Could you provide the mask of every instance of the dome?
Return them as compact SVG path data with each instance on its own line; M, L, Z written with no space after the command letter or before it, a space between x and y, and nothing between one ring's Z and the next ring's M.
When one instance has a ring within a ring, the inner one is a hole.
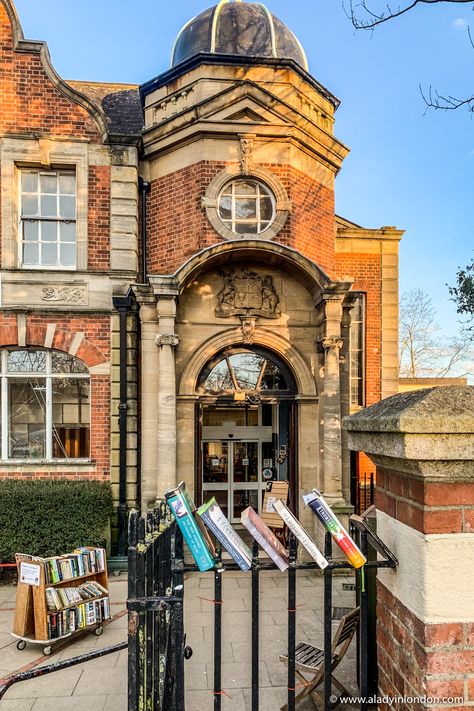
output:
M292 59L307 71L308 65L304 50L296 37L283 22L273 15L262 3L222 0L216 5L206 10L188 22L179 33L173 49L171 65L172 67L197 54L202 53L250 57Z

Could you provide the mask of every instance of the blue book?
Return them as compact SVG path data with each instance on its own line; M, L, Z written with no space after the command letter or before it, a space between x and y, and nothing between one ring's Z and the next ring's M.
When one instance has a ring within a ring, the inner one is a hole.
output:
M178 525L198 567L201 572L213 569L215 565L215 561L211 555L202 535L189 507L188 498L185 493L178 488L169 491L165 494L168 505Z
M232 526L223 513L214 496L209 502L198 509L197 515L200 516L206 525L243 571L247 571L251 568L252 558L252 552Z

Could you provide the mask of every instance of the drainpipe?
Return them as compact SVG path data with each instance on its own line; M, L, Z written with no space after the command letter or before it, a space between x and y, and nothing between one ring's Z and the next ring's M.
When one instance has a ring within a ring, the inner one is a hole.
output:
M119 316L120 379L119 426L119 495L118 518L118 534L117 557L126 557L127 521L126 487L127 481L127 412L128 408L127 387L127 317L132 304L132 297L130 292L125 296L113 296L113 306L117 309Z
M142 284L146 284L147 268L147 195L149 194L151 186L149 182L147 182L141 177L138 178L139 190L141 194L141 254L142 258L140 278Z

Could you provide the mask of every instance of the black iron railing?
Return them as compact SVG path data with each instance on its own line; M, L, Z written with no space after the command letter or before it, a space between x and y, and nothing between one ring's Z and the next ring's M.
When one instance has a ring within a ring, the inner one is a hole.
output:
M357 474L354 482L355 494L355 499L353 502L355 510L355 513L359 514L367 509L372 505L375 504L375 475L373 471L369 473Z
M295 698L298 691L295 681L296 663L295 659L297 608L297 570L320 570L316 563L297 563L297 545L294 537L290 535L289 546L290 566L288 572L288 711L295 711ZM375 561L366 563L364 572L356 575L360 604L359 664L360 692L361 697L369 698L370 694L368 683L373 673L373 661L368 657L369 637L368 621L369 617L368 578L375 575L378 567L393 567L393 563L388 561ZM332 537L327 533L325 541L325 556L331 562L324 572L324 643L325 663L324 690L324 710L328 711L334 707L334 700L329 701L333 693L331 684L332 646L332 589L334 572L343 570L354 571L348 563L332 559ZM258 546L255 542L253 549L253 557L251 573L252 583L252 605L251 626L249 630L252 640L251 689L252 711L259 711L259 573L264 570L277 570L275 566L267 560L260 560ZM221 682L222 616L222 573L214 572L214 710L220 711L222 707L222 697L224 693ZM367 542L365 534L361 534L360 548L367 551ZM237 565L225 563L225 568L231 570L239 570ZM196 572L195 566L184 566L186 573ZM367 703L361 702L360 709L368 709Z
M184 657L186 653L184 645L183 592L183 561L182 538L171 519L167 506L163 504L145 517L139 517L137 512L132 512L129 519L128 592L129 627L128 636L128 711L184 711Z

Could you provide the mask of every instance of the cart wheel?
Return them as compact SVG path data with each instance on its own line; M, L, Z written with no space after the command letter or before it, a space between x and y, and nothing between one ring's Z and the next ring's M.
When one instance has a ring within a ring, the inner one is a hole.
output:
M16 645L16 647L18 650L22 650L25 649L26 645L26 641L24 640L19 640Z
M45 646L43 650L44 655L48 656L51 655L52 651L52 646L50 645L46 646Z
M101 626L99 626L94 629L94 635L97 636L101 636L103 632L103 627Z

